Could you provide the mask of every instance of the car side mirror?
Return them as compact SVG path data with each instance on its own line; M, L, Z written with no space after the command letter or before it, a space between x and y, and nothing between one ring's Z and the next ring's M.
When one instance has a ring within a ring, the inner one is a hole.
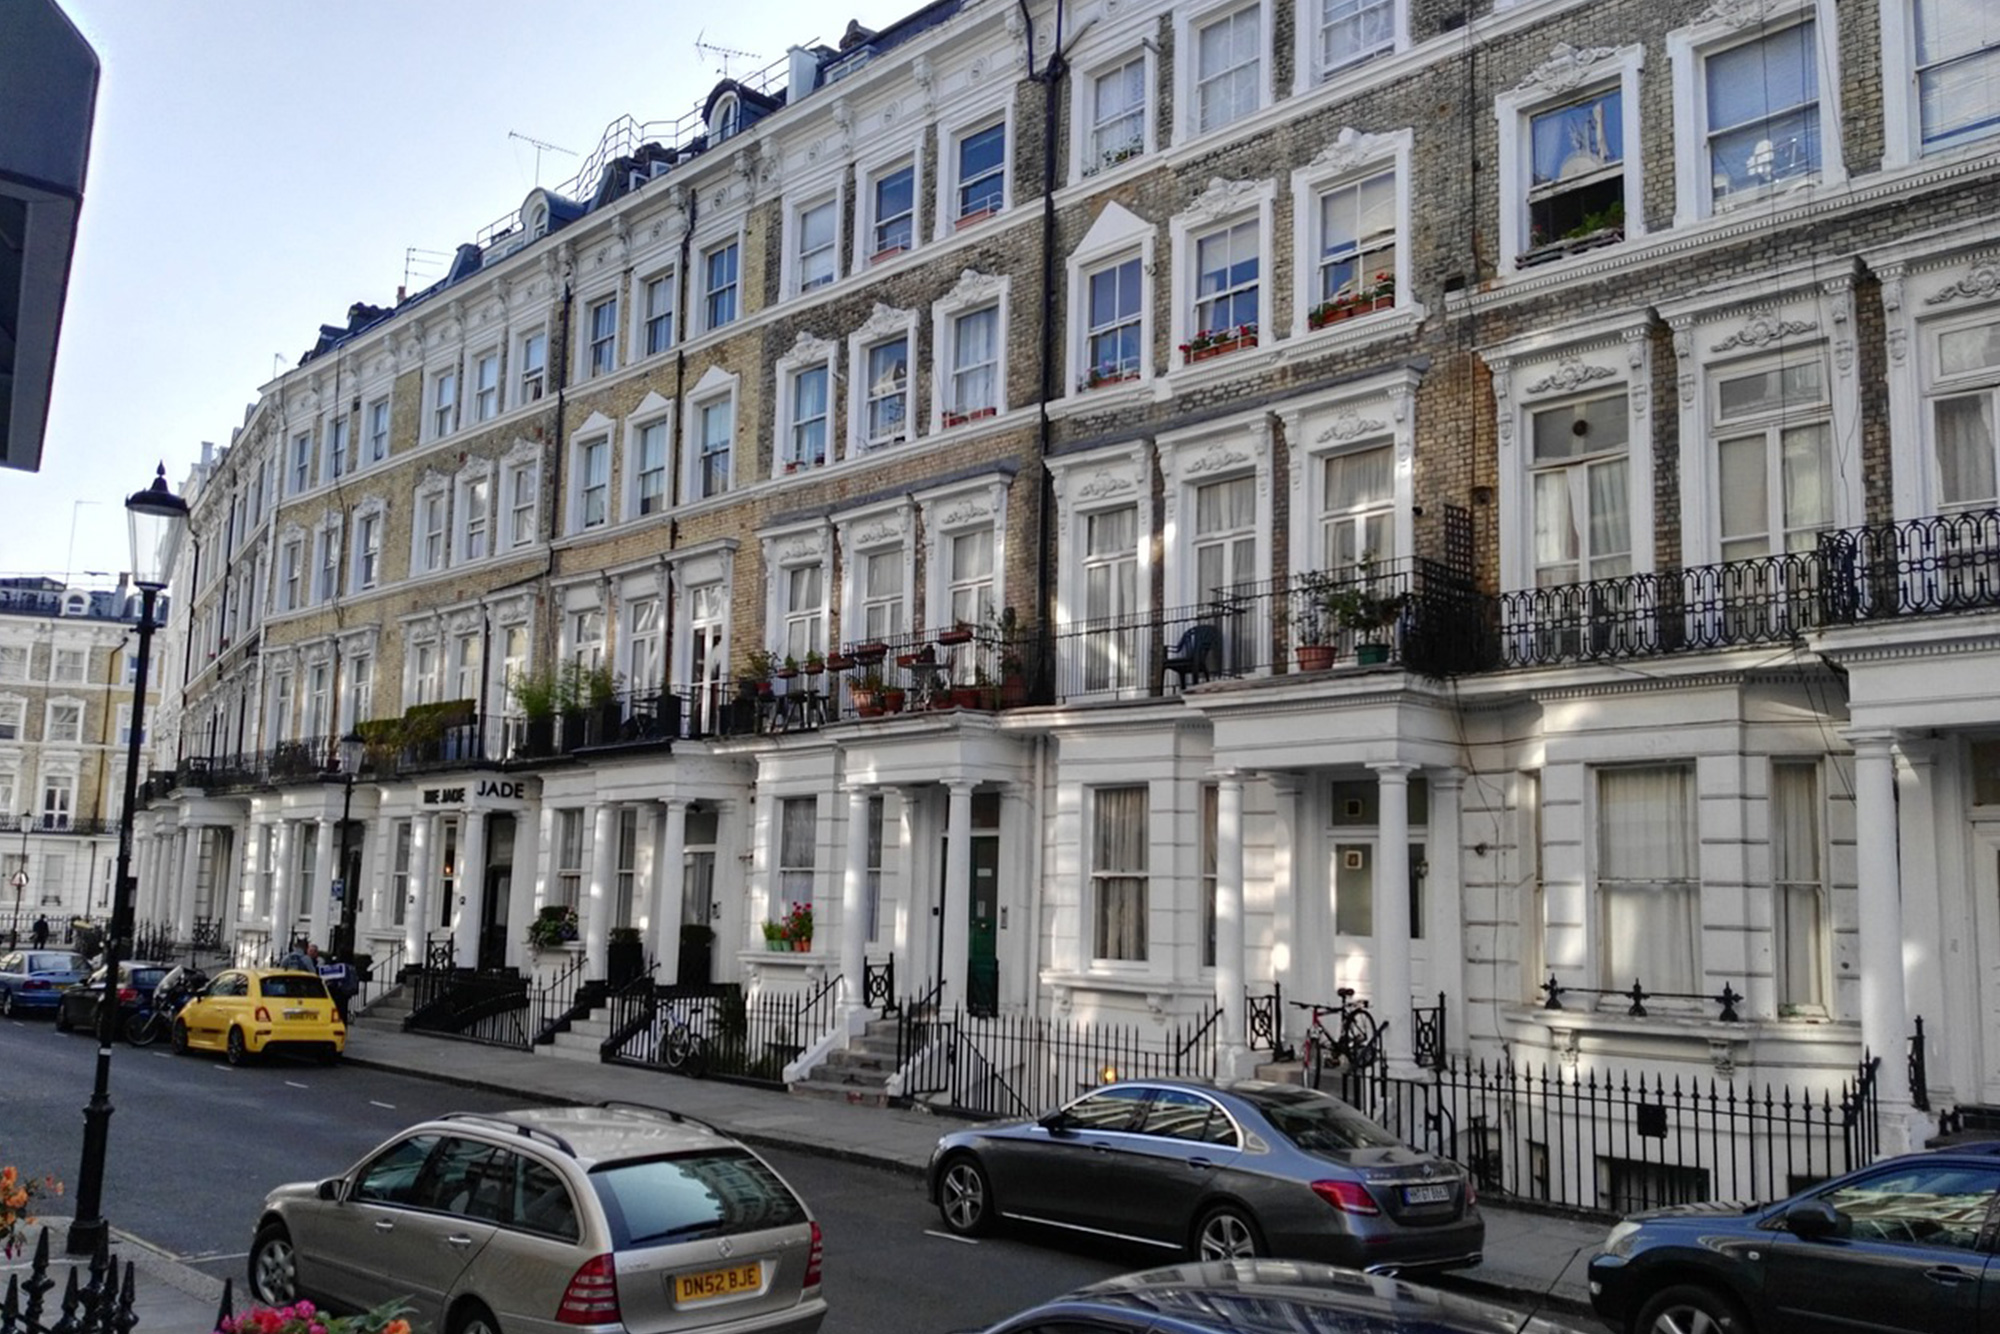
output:
M1813 1240L1834 1236L1845 1235L1847 1220L1834 1206L1823 1200L1809 1200L1797 1204L1788 1209L1783 1218L1783 1224L1786 1229L1802 1239Z
M345 1179L336 1177L326 1179L319 1182L316 1191L317 1198L324 1201L333 1201L338 1202L344 1198Z
M1040 1118L1038 1124L1051 1134L1059 1135L1070 1133L1072 1128L1070 1119L1065 1111L1059 1109L1047 1113Z

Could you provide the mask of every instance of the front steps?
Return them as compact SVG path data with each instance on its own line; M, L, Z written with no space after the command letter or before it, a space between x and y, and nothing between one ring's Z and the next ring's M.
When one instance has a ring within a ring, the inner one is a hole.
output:
M798 1095L871 1106L887 1106L890 1101L886 1083L896 1070L898 1019L870 1019L861 1033L852 1037L846 1049L836 1049L803 1080L790 1085L790 1091Z

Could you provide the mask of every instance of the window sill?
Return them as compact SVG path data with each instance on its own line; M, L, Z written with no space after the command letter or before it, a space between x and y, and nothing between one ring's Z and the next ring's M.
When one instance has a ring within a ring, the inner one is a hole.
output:
M1738 1022L1723 1022L1713 1017L1711 1005L1700 1011L1663 1011L1668 1002L1647 1001L1651 1013L1643 1018L1627 1015L1625 999L1613 997L1601 1008L1570 1007L1557 1011L1526 1003L1501 1008L1502 1021L1524 1039L1539 1029L1554 1050L1568 1054L1584 1050L1624 1054L1640 1051L1673 1059L1689 1059L1703 1054L1720 1067L1774 1046L1837 1048L1827 1059L1843 1060L1859 1039L1859 1023L1816 1016L1779 1018L1749 1016Z
M1133 379L1103 383L1093 387L1076 386L1064 397L1051 401L1049 408L1051 417L1060 419L1078 415L1116 410L1152 402L1158 395L1158 380L1143 373Z
M1294 329L1291 337L1280 344L1283 358L1288 360L1304 355L1317 355L1331 348L1367 342L1408 333L1420 326L1428 316L1428 309L1419 302L1407 302L1394 307L1328 323L1317 329L1307 327L1303 320Z
M1159 1019L1175 1011L1176 1002L1208 1000L1213 997L1213 986L1198 979L1173 980L1154 974L1151 963L1130 964L1107 964L1107 968L1128 968L1133 971L1105 971L1067 972L1044 970L1040 981L1051 989L1057 1012L1068 1010L1077 994L1093 994L1143 996L1150 1012Z
M1283 360L1286 340L1268 340L1254 347L1240 348L1229 353L1179 365L1164 378L1170 393L1176 395L1189 392L1234 378L1253 375L1270 370Z

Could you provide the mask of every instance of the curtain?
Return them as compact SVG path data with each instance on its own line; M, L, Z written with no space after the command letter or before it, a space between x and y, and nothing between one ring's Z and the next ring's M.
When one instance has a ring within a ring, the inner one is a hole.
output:
M1786 430L1782 441L1781 460L1786 527L1789 533L1808 538L1832 523L1832 506L1829 429L1825 423Z
M1778 999L1781 1004L1823 1005L1822 985L1824 951L1818 777L1815 765L1791 763L1773 766L1770 800L1770 829L1772 872L1775 894Z
M1092 866L1096 892L1095 958L1144 961L1147 949L1146 925L1148 837L1147 788L1143 787L1095 789L1094 794Z
M998 356L995 341L997 325L997 309L987 309L957 319L954 329L955 403L954 410L963 413L996 406L995 377Z
M1996 494L1995 459L1995 431L1992 396L1986 394L1937 400L1935 407L1937 468L1939 480L1938 501L1946 506L1992 501Z
M786 798L781 803L778 902L773 905L773 917L781 916L794 904L810 905L813 901L815 852L816 802L814 798Z
M1598 876L1604 945L1604 984L1619 989L1639 979L1650 992L1692 993L1699 990L1696 942L1696 824L1691 770L1679 767L1599 770L1599 841Z
M1769 544L1763 540L1768 531L1769 509L1763 435L1754 435L1718 442L1718 472L1723 560L1731 560L1769 552Z
M1590 575L1594 578L1629 572L1630 532L1628 469L1625 459L1620 458L1592 465L1588 470L1590 498Z

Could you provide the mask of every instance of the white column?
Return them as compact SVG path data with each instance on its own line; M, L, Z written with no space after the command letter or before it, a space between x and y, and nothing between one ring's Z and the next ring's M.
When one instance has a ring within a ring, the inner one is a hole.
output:
M906 786L898 788L898 843L905 877L903 926L897 968L903 993L913 997L926 993L937 974L934 952L937 920L932 906L937 889L937 868L922 845L930 840L919 835L926 787Z
M526 939L527 926L536 914L546 873L543 861L544 851L553 845L554 808L543 807L539 812L522 812L516 821L513 869L509 902L506 960L509 966L531 970L531 951Z
M1948 1080L1949 1063L1942 1058L1939 1040L1945 1029L1946 973L1953 961L1943 956L1943 942L1949 939L1964 940L1969 933L1945 929L1945 906L1939 888L1948 881L1940 872L1940 851L1946 836L1938 821L1936 747L1932 741L1901 738L1895 745L1902 763L1898 770L1901 864L1909 873L1903 886L1904 974L1907 980L1906 1003L1912 1015L1925 1017L1927 1028L1927 1067L1938 1084ZM1884 1070L1894 1063L1885 1059ZM1909 1031L1914 1035L1914 1017Z
M1397 762L1371 764L1378 777L1378 842L1373 889L1375 995L1370 1002L1378 1020L1385 1027L1384 1048L1391 1078L1415 1077L1412 1040L1411 935L1408 889L1408 779L1413 766Z
M968 935L970 904L972 809L973 783L965 782L947 783L948 803L945 881L942 905L943 927L938 937L942 954L939 973L944 982L942 1005L949 1009L963 1008L968 998L969 962Z
M277 823L276 849L271 870L272 882L269 955L274 959L286 952L292 941L296 911L296 879L292 863L295 851L294 822L281 816Z
M202 827L190 825L187 829L182 857L181 886L175 905L172 922L174 943L183 944L192 939L196 902L199 880Z
M1445 992L1445 1038L1448 1051L1466 1051L1466 998L1469 988L1464 937L1464 904L1461 820L1464 774L1456 768L1431 771L1428 835L1426 853L1428 872L1424 882L1426 933L1429 938L1433 990Z
M871 790L857 783L848 788L847 841L841 900L840 964L843 979L842 1006L851 1015L860 1013L866 1006L864 983L867 924L867 846Z
M153 856L156 839L149 826L142 836L135 824L132 873L137 883L134 901L135 922L148 920L154 885ZM109 917L108 909L103 915Z
M608 942L614 888L618 809L615 804L603 803L594 807L592 843L583 930L587 960L584 971L585 979L602 979L607 976Z
M335 865L339 824L337 818L321 817L317 822L318 829L314 852L314 882L319 894L312 908L312 920L306 932L309 939L326 949L330 943L333 914L332 880Z
M1219 1056L1228 1078L1250 1074L1245 1021L1245 961L1243 833L1243 779L1237 770L1224 770L1219 774L1216 830L1215 983L1220 1029Z
M212 903L218 941L226 949L234 933L235 924L238 918L242 866L243 862L242 843L247 836L248 825L231 825L227 827L230 855L218 859L216 869L218 881Z
M408 880L404 908L405 962L412 967L426 964L426 924L430 910L433 870L431 866L434 816L420 813L413 818Z
M456 967L476 968L483 912L486 851L486 812L468 808L461 817L458 854L457 899L453 941Z
M655 827L654 897L649 919L659 971L656 980L668 984L678 983L680 926L684 910L685 884L685 850L687 799L674 797L661 800Z
M1893 737L1889 732L1849 733L1855 756L1854 804L1856 815L1861 1020L1863 1044L1869 1054L1882 1060L1875 1087L1884 1112L1908 1114L1911 1109L1903 1062L1908 1032L1903 954L1903 919L1897 839ZM1902 1152L1890 1128L1897 1116L1883 1117L1883 1153Z
M396 836L394 819L386 815L378 815L371 828L364 861L372 867L367 879L368 889L357 923L357 936L387 927L394 923L395 905L388 900L394 872L393 862Z

